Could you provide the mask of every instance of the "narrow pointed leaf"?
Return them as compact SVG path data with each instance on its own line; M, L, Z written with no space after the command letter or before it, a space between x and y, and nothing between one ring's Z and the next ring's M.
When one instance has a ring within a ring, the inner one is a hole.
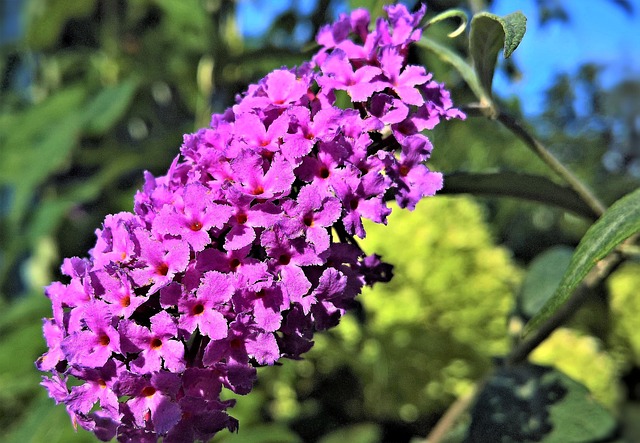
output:
M471 22L470 43L470 52L473 59L476 72L481 84L488 95L492 95L492 82L497 60L497 56L501 49L504 49L503 53L505 58L509 57L518 46L526 31L526 18L520 11L501 17L490 13L482 12L474 16Z
M572 189L559 185L544 177L510 172L484 173L459 173L446 174L442 193L456 194L465 193L476 195L502 196L518 198L553 205L570 211L578 215L596 221L597 216L579 197Z
M539 313L535 315L525 327L525 335L534 329L556 312L568 299L584 278L595 265L623 241L632 235L640 231L640 188L620 199L609 208L587 231L577 247L574 253L568 268L559 286L552 297L548 300Z

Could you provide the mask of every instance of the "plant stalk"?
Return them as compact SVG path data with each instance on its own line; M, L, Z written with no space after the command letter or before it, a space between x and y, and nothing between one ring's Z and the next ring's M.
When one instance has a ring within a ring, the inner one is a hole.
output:
M567 183L591 209L598 218L605 212L606 208L604 204L599 200L585 184L562 164L543 144L534 137L513 117L503 112L498 112L496 119L501 123L520 139L557 174L567 182Z

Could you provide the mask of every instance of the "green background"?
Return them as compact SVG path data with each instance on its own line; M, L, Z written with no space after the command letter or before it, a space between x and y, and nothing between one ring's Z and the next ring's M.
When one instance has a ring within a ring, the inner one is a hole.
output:
M312 52L287 45L298 21L305 20L315 29L331 19L328 1L321 0L307 17L286 10L261 39L245 40L237 30L235 2L187 0L82 1L29 0L20 14L26 34L17 42L0 46L0 324L0 439L4 442L91 442L97 439L81 429L75 434L63 406L55 406L42 387L33 362L45 349L40 320L52 314L41 288L58 277L62 257L85 256L106 213L132 210L133 195L142 183L143 170L162 175L178 151L183 135L207 124L211 113L223 111L238 93L272 69L302 63ZM395 208L387 226L370 226L362 247L396 266L392 282L363 291L361 308L345 317L338 328L316 337L315 347L300 361L260 370L257 387L230 411L241 423L239 435L219 434L214 441L263 442L420 442L455 399L466 397L508 351L524 322L532 316L559 280L572 251L590 224L576 215L535 203L487 197L440 196L421 202L413 213ZM557 368L573 380L527 368L494 376L513 392L524 392L527 379L538 393L558 383L566 388L563 407L542 402L541 407L553 430L543 432L545 441L625 441L634 441L640 420L640 332L638 327L640 270L638 262L624 265L605 286L597 290L578 314L531 355L532 362ZM554 152L609 204L639 184L630 170L610 172L603 166L602 157L619 149L611 134L637 124L620 109L640 95L638 82L626 80L607 88L602 86L597 65L585 65L574 75L560 75L548 95L546 111L529 122ZM435 146L431 167L449 174L455 172L519 171L551 177L540 161L494 121L473 118L463 122L446 122L429 135ZM447 84L457 105L474 101L459 74L432 54L418 49L409 56ZM467 37L447 38L457 23L446 21L427 29L429 35L465 57ZM471 409L449 435L449 441L463 441L471 420L492 420ZM469 7L479 2L428 2L430 16L452 6ZM569 409L594 426L575 429L566 424ZM368 6L374 14L381 14L381 1L352 1L351 6ZM521 105L514 100L501 104L517 116ZM499 66L515 79L517 66L507 63Z

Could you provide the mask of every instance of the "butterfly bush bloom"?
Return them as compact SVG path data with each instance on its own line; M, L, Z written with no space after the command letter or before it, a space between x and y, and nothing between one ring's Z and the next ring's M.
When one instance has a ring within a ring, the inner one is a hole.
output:
M320 29L317 40L321 47L310 61L294 69L277 69L249 88L226 113L212 116L210 127L185 136L181 151L163 177L145 173L145 184L135 197L134 212L107 216L87 259L66 258L61 269L69 282L54 282L45 289L53 307L53 317L42 322L48 349L36 362L38 368L49 373L41 382L55 402L65 404L74 425L94 432L101 440L182 442L207 441L223 428L235 432L239 423L226 412L235 401L219 399L223 388L242 395L251 392L259 365L274 365L281 358L297 359L312 346L313 333L336 325L364 286L391 279L391 268L376 255L365 256L353 237L366 237L362 218L384 224L391 211L386 202L394 197L400 207L413 209L419 200L434 193L442 187L442 175L424 165L433 147L421 130L432 128L443 119L465 118L452 104L448 93L423 67L406 64L409 45L420 38L424 6L413 15L402 5L386 6L388 20L381 19L372 25L367 10L359 9ZM336 106L337 93L348 96L352 107Z

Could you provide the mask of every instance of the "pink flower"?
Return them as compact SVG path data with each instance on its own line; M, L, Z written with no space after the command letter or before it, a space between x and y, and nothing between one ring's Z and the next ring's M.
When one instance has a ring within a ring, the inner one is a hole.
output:
M87 259L65 259L61 269L68 282L54 282L45 289L52 304L53 317L42 320L48 349L35 364L51 374L41 382L55 402L64 403L73 423L95 433L102 440L173 443L197 440L209 441L221 429L237 430L239 423L225 412L235 403L219 399L224 388L241 395L251 392L259 365L274 365L280 358L298 358L312 347L314 332L335 326L365 284L390 280L392 270L375 255L365 256L354 238L366 236L362 218L384 224L391 210L386 204L393 194L400 206L413 209L421 198L434 194L442 185L442 176L424 165L433 148L422 132L444 119L464 117L452 104L448 92L421 67L406 65L407 46L422 35L418 26L425 7L413 15L401 4L386 7L390 21L379 19L371 31L368 11L357 10L320 30L317 41L323 46L311 61L295 69L277 69L249 88L233 107L211 118L211 126L184 136L180 152L162 177L145 172L144 186L135 196L134 212L107 216ZM338 91L346 91L346 98L336 107Z

